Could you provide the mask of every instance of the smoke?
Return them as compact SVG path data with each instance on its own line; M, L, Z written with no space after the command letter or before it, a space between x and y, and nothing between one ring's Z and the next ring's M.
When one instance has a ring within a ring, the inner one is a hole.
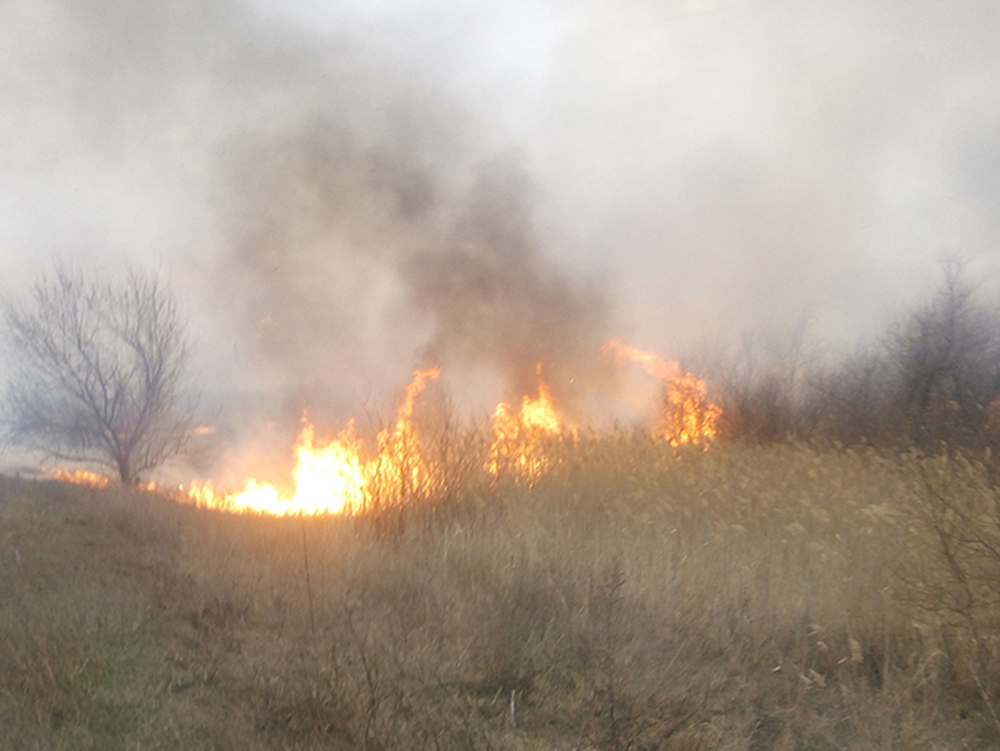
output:
M740 331L793 321L807 312L812 335L853 337L883 325L889 311L909 304L915 292L932 285L941 253L995 254L1000 245L996 214L986 208L995 192L996 161L990 155L1000 113L997 89L1000 61L992 30L1000 23L1000 5L982 0L871 3L862 0L810 3L715 0L669 3L588 1L574 5L572 28L555 48L537 122L543 123L528 139L541 181L559 178L557 213L593 261L607 263L636 311L639 339L663 353L698 344L709 333L723 332L738 341ZM621 264L603 260L620 248Z
M535 368L540 364L557 392L567 398L570 383L576 396L588 386L598 348L609 333L608 301L600 288L563 276L542 256L533 227L529 201L531 192L517 166L503 160L486 166L471 190L446 244L404 257L400 266L413 304L433 320L433 333L424 350L429 360L489 363L505 376L514 395L533 394L536 388Z
M414 365L488 369L503 381L503 396L517 398L536 389L536 366L541 363L558 397L567 400L583 395L597 350L610 331L608 293L595 283L564 272L546 255L534 225L532 183L515 152L492 147L473 121L427 92L423 81L410 79L405 86L374 64L344 85L303 88L303 100L291 106L293 115L267 127L235 134L219 151L215 200L223 217L228 249L219 273L242 292L248 324L263 353L290 378L303 384L337 381L361 384L388 364L398 382ZM298 82L294 77L283 89L287 92Z
M320 37L270 15L266 7L236 1L132 3L119 0L24 0L5 5L8 75L2 95L12 120L8 130L33 134L16 154L8 146L4 161L44 167L51 181L85 182L103 201L84 197L72 207L84 221L68 221L45 242L56 257L81 253L111 264L115 254L150 257L170 237L179 277L196 311L194 321L212 353L232 359L233 366L207 365L226 384L345 401L404 382L414 364L486 368L502 379L508 396L533 391L537 361L557 375L573 372L599 348L608 307L606 291L563 270L546 255L532 225L530 180L514 151L479 122L470 107L439 88L427 71L392 53L392 29L379 36L345 12L341 31Z
M241 289L249 328L264 354L289 376L305 384L337 378L364 382L381 361L395 368L397 379L415 365L488 369L503 380L505 398L535 392L537 364L542 364L558 396L568 400L579 393L603 339L609 334L606 291L562 272L543 252L532 223L529 181L512 156L484 159L477 153L457 153L436 139L420 139L414 128L395 138L363 144L359 134L329 120L313 118L287 136L240 136L224 151L224 185L235 192L227 194L231 248L221 269L226 284Z
M162 0L10 0L0 5L0 234L8 289L27 285L45 261L68 256L99 268L126 261L161 264L184 296L203 355L202 373L222 390L288 395L293 402L346 404L400 387L414 365L442 364L445 374L485 374L483 389L511 399L533 391L535 364L541 362L557 399L582 399L593 382L595 352L611 334L671 359L709 337L736 342L744 330L808 319L810 332L854 336L879 324L932 282L942 252L989 257L1000 245L997 143L1000 6L990 0L812 3L717 0L470 3L463 0L357 3L278 2L274 0Z

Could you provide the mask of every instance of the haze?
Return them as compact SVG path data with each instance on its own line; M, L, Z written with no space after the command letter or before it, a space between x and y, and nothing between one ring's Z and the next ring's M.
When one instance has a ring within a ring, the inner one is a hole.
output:
M772 0L661 2L311 2L63 0L8 0L0 6L0 257L3 293L14 296L59 260L110 272L124 263L160 267L186 304L198 346L197 375L212 393L272 394L337 410L405 384L412 367L443 363L456 400L515 396L532 389L535 362L543 361L558 393L570 404L592 390L597 348L613 334L668 358L734 341L745 331L804 327L815 341L853 341L875 330L932 286L943 254L960 254L985 281L993 278L1000 233L1000 8L995 2L776 2Z

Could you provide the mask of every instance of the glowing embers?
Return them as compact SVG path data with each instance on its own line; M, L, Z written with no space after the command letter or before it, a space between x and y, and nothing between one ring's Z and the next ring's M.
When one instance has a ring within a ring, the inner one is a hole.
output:
M639 364L651 375L663 381L665 388L664 408L660 422L653 428L654 436L668 441L673 447L685 444L706 445L717 436L717 425L723 411L718 405L708 402L705 383L694 375L686 372L676 362L662 360L654 355L624 344L616 339L611 339L602 348L601 355L612 359L616 362L634 362Z
M493 431L494 437L486 467L487 471L497 477L509 474L532 483L549 469L555 461L552 451L554 440L562 434L563 430L561 417L554 406L550 391L544 380L539 366L537 370L539 383L537 399L524 395L519 412L514 412L508 404L500 402L493 415Z
M198 506L234 512L245 512L275 515L304 515L354 513L373 505L382 505L429 493L432 486L432 474L410 420L416 395L424 388L427 379L437 377L440 369L416 370L398 412L395 427L379 432L375 457L364 459L362 442L354 437L352 427L328 443L316 443L313 426L306 421L300 434L296 448L297 463L293 475L293 490L285 495L274 486L249 479L242 491L231 494L216 493L209 484L193 486L187 493Z

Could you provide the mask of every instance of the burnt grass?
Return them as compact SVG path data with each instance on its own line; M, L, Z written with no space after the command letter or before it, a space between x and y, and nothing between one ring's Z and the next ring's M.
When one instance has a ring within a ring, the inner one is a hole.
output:
M678 452L633 435L562 446L557 467L531 487L511 480L452 483L442 496L355 517L271 518L199 510L158 494L0 478L0 749L667 749L988 749L1000 745L1000 662L996 645L998 561L992 552L990 472L974 462L813 446L726 447Z

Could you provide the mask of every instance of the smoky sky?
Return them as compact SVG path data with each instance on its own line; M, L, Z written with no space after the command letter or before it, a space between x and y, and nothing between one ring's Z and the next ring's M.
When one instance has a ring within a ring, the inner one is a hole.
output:
M97 270L129 261L161 267L188 307L205 380L233 390L328 390L351 398L400 386L412 367L434 365L480 380L506 399L533 390L535 363L542 363L558 395L570 401L593 385L597 349L612 334L670 358L705 341L733 341L749 329L803 325L815 338L864 336L933 283L943 254L967 256L975 273L993 278L1000 235L1000 7L990 0L888 2L727 0L519 1L494 6L463 0L348 2L9 0L0 6L0 249L5 294L15 293L55 260L75 260Z
M232 246L221 268L225 282L239 288L261 352L286 372L315 383L364 361L375 343L418 366L484 366L500 377L514 396L534 392L539 363L566 397L585 386L597 350L608 335L608 292L595 281L569 275L544 255L533 223L530 182L515 155L501 154L488 158L460 150L433 124L415 122L405 104L389 115L387 132L364 138L332 118L310 115L284 133L240 134L222 149L220 200Z
M569 373L586 373L609 329L607 292L578 274L570 275L544 254L534 225L531 182L516 151L491 153L473 124L461 116L448 118L412 79L406 89L386 71L377 69L350 74L343 87L320 80L316 86L307 86L293 116L232 134L214 152L213 196L226 244L219 270L219 283L236 289L260 352L282 372L305 383L325 383L345 376L362 381L382 351L414 366L482 365L492 370L514 395L534 392L537 364L541 364L566 398L569 384L586 384ZM317 60L315 64L336 66L336 61Z

